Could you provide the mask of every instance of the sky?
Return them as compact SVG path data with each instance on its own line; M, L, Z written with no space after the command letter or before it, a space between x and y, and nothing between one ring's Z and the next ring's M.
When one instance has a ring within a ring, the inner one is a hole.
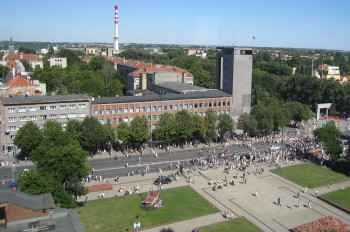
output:
M16 41L86 42L112 42L113 32L113 5L118 3L120 10L120 42L125 43L156 43L179 44L255 46L282 47L313 48L350 50L350 0L175 0L48 0L0 0L0 40L8 40L10 36Z

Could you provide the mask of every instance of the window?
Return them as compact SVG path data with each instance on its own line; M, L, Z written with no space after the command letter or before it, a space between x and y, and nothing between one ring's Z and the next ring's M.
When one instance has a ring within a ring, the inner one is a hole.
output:
M50 110L56 110L56 106L54 105L52 106L50 106Z
M82 108L86 108L86 104L79 104L79 108L84 109Z
M223 102L223 106L226 106L226 102Z
M66 109L66 105L60 105L60 109Z
M46 106L40 106L40 110L46 110Z
M76 108L76 104L70 104L69 107L71 109L75 109Z
M198 108L198 104L196 104L195 103L194 108Z
M19 111L17 112L22 113L26 112L26 108L22 107L17 110Z
M16 122L16 117L9 117L8 120L10 122Z
M12 108L8 108L8 112L10 113L14 113L15 112L15 108L11 107Z
M9 126L9 131L16 131L16 126Z
M210 101L209 106L210 107L212 107L212 103Z

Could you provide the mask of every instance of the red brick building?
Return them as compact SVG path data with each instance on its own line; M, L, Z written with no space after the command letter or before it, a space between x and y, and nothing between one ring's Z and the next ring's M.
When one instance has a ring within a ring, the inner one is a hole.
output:
M160 95L138 96L126 96L113 98L96 98L92 100L91 115L103 123L110 122L115 127L121 122L129 122L137 116L144 116L154 124L160 119L160 115L167 112L172 113L182 110L186 110L204 117L210 109L218 114L226 113L231 114L232 96L221 91L217 90L208 90L203 92L193 92L186 94L172 94Z

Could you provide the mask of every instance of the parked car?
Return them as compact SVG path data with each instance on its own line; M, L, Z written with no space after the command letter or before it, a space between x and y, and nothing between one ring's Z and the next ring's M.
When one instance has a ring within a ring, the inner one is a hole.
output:
M172 182L171 178L167 176L159 176L154 182L155 185L164 184L168 184Z

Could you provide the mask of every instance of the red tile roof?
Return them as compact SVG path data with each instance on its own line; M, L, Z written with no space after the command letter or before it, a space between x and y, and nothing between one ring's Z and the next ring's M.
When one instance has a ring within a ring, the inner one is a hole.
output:
M137 70L129 74L129 76L135 77L139 77L140 75L144 73L165 72L175 72L182 75L183 74L192 75L191 73L184 69L174 66L169 65L153 64L135 60L130 60L119 58L113 58L113 63L116 64L129 66Z
M26 87L31 85L30 81L21 76L22 75L17 75L15 78L8 81L8 85L10 88L19 87Z
M344 232L349 232L350 230L350 226L346 224L340 220L334 217L330 216L326 216L319 219L310 223L304 224L292 229L293 232L316 232L325 231Z

